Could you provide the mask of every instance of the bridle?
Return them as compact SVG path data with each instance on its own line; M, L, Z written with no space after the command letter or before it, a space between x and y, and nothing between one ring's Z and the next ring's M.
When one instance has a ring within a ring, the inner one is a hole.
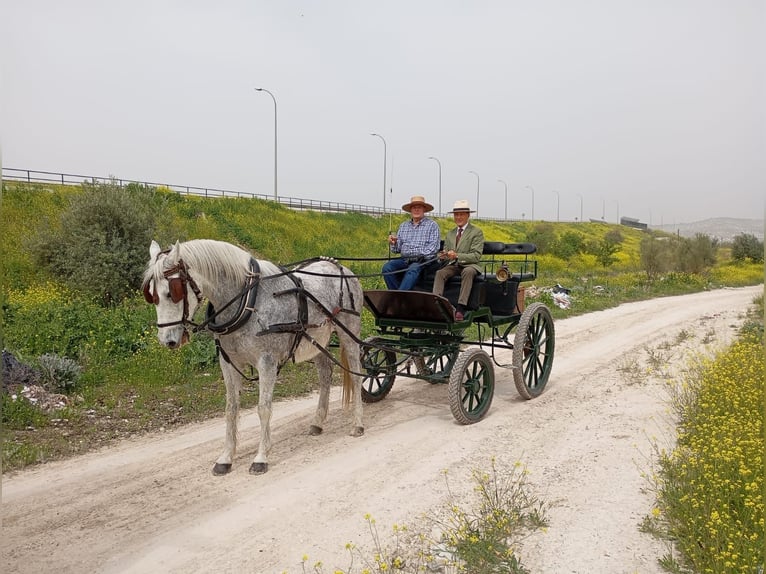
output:
M189 319L188 288L191 288L198 301L202 300L201 292L195 281L189 275L185 264L181 258L175 266L163 271L163 277L168 280L168 284L171 301L177 303L183 300L183 314L181 319L176 321L165 323L158 323L156 327L160 328L178 325L191 325L194 327L198 326ZM159 295L155 284L154 290L151 289L151 281L147 281L143 287L143 292L145 300L150 304L159 305ZM170 277L175 274L179 275L176 277Z

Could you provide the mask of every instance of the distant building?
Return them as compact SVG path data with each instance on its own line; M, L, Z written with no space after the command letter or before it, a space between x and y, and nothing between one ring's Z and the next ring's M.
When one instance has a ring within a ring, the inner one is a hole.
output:
M649 226L645 223L642 223L637 219L629 217L624 217L624 216L620 218L620 224L626 226L634 228L643 230L647 230Z

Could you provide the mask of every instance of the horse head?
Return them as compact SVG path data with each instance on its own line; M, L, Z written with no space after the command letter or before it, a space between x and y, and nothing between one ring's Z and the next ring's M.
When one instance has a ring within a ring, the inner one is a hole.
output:
M189 341L188 325L194 326L190 319L194 314L202 297L196 284L189 274L186 266L180 254L180 242L176 243L171 249L163 251L157 242L153 240L150 247L150 259L144 277L143 290L146 301L155 305L157 314L158 338L161 344L173 349L178 348Z

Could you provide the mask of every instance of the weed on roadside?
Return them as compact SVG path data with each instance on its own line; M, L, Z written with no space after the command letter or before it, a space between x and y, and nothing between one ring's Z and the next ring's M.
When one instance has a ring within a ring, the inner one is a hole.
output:
M502 573L515 574L528 574L517 553L517 545L531 533L547 527L546 504L529 492L526 467L518 461L510 468L499 468L493 456L488 470L473 469L471 473L474 496L467 501L455 495L450 487L448 472L443 472L449 496L443 506L424 515L421 526L415 529L394 524L389 542L383 542L374 518L368 514L364 516L372 543L371 548L362 548L350 543L345 546L350 555L348 568L331 570L332 574L381 574L391 572L414 574L421 572L488 574ZM309 562L309 557L304 555L301 563L302 573L326 574L322 561Z

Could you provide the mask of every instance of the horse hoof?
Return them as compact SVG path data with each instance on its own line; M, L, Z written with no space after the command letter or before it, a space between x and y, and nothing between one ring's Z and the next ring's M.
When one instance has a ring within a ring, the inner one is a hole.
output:
M266 473L268 469L268 463L255 463L255 462L250 465L249 472L251 474L258 475Z
M358 437L362 436L364 433L364 427L358 426L353 428L350 434L351 436Z
M221 476L226 474L230 472L232 466L231 463L225 464L220 463L216 463L214 466L212 471L215 476Z
M323 431L322 427L317 426L315 425L311 425L309 431L309 435L314 436L320 435Z

